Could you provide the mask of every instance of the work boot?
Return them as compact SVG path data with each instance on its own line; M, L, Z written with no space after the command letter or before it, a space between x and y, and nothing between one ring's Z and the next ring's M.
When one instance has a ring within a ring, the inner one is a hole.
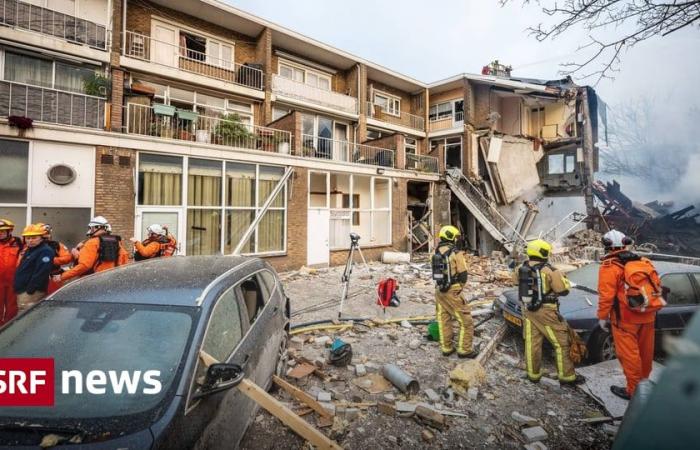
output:
M474 346L471 352L467 353L458 353L458 357L461 358L467 358L472 359L479 355L480 351L480 350L479 346Z
M627 391L625 387L612 385L611 387L610 385L610 391L615 395L623 399L628 400L631 398Z
M583 375L577 374L574 380L570 381L564 381L560 380L560 385L563 386L567 386L574 387L585 382L587 380L586 379Z
M456 350L454 348L447 352L442 352L442 354L444 357L448 357L454 353L455 353Z

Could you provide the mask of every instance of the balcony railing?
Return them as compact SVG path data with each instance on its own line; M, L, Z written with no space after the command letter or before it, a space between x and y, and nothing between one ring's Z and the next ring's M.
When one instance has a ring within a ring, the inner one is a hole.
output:
M387 167L394 167L395 161L393 150L345 141L313 136L314 135L303 134L301 156L343 162L347 162Z
M464 115L462 111L458 111L447 116L434 117L429 119L429 131L436 131L454 128L454 127L458 127L463 125Z
M318 105L352 114L357 114L358 110L357 105L357 99L347 95L321 89L285 78L278 75L273 75L272 86L272 90L277 94L309 102Z
M207 54L170 43L154 39L148 36L130 31L125 32L123 54L133 58L180 69L189 72L259 90L263 90L264 84L264 74L262 70L246 64L241 65L232 61L213 57Z
M436 157L425 155L419 155L408 153L406 155L406 169L424 172L434 173L438 173L438 160Z
M250 125L235 121L214 117L198 115L192 120L181 118L176 115L170 116L157 114L151 106L135 104L129 104L127 109L126 128L127 133L163 138L219 145L230 147L267 151L277 153L291 153L292 135L286 131Z
M105 26L86 20L38 6L15 0L0 0L0 25L10 26L60 38L71 42L83 44L103 50L107 50L108 44L108 33Z
M368 116L384 122L390 123L407 127L422 131L425 131L425 121L423 117L408 113L403 111L396 114L388 112L382 107L368 100L367 104Z
M102 98L76 93L6 81L0 81L0 117L15 116L27 117L36 121L99 129L104 127L105 110L106 100Z

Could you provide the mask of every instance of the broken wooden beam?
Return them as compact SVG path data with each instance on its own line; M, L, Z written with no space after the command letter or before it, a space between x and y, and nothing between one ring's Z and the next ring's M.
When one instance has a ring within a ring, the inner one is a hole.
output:
M340 450L343 448L322 433L282 404L249 379L243 379L238 386L239 390L254 401L271 414L280 419L283 423L318 449L329 450Z
M294 386L276 375L273 375L273 382L297 400L305 404L323 417L332 419L332 415L319 403L308 394L302 390Z
M479 354L476 359L483 367L486 361L491 355L502 340L507 332L507 326L504 322L491 339L483 349L481 349Z

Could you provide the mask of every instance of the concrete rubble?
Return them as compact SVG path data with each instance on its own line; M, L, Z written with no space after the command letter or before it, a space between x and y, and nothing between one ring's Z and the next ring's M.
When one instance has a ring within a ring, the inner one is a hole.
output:
M522 336L509 332L481 366L476 361L442 356L438 344L427 339L427 324L434 316L434 289L426 260L406 264L369 263L369 273L359 264L355 266L350 291L352 295L344 307L343 316L354 318L352 328L307 330L293 335L289 353L301 368L306 362L327 357L329 343L338 338L352 345L353 357L349 367L338 367L328 364L301 377L286 380L315 398L323 399L322 406L333 415L332 421L322 421L315 412L304 414L304 418L346 448L387 448L391 449L454 448L457 444L480 443L486 448L587 448L610 448L610 433L599 424L582 422L586 418L606 416L604 410L586 395L574 389L559 388L553 389L542 383L534 384L524 379ZM292 326L337 317L338 305L318 310L303 310L339 295L341 267L305 270L282 274L286 293L292 300ZM502 254L491 257L471 257L470 279L463 295L472 305L472 311L490 310L493 300L513 282ZM300 448L305 443L267 412L261 412L263 419L253 421L240 446L244 449ZM375 305L377 280L388 276L398 279L401 306L385 310ZM403 393L382 376L382 366L392 363L415 378L421 386L416 394ZM501 327L502 319L491 315L475 317L475 323L487 318L475 331L474 343L481 345L488 343ZM277 391L278 400L292 405L293 410L305 410L284 391ZM557 373L551 355L545 350L544 370L548 373ZM410 318L410 327L402 326L402 320ZM455 369L460 376L450 378Z

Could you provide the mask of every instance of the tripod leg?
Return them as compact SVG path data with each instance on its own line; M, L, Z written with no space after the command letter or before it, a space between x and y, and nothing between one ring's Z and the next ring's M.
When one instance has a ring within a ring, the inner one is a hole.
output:
M358 245L358 251L360 255L364 265L365 269L368 272L366 273L370 273L370 271L368 265L360 247Z
M347 296L349 287L350 277L352 272L354 249L354 245L351 245L344 273L342 278L343 284L343 289L342 291L340 305L338 313L338 318L340 319L342 315L343 306Z

